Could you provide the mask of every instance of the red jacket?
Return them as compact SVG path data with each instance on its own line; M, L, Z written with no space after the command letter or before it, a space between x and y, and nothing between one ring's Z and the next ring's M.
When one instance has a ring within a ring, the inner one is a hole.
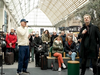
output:
M11 35L12 34L7 34L6 37L5 41L6 39L6 48L10 48L10 47L9 43L12 43L12 48L15 48L17 40L17 36L15 34Z

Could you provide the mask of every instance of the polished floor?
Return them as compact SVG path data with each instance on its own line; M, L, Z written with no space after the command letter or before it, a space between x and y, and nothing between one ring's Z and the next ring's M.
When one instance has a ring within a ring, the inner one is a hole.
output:
M29 73L30 71L30 75L69 75L67 73L67 69L63 69L61 72L55 71L50 70L52 69L42 70L39 68L41 67L35 67L35 63L34 62L30 62L32 63L29 63L28 68ZM3 67L4 68L3 71L5 74L2 75L16 75L16 72L18 64L16 61L13 65L8 65L4 64ZM91 71L88 69L87 68L85 75L93 75L92 71ZM1 68L0 70L1 72ZM1 74L0 73L0 75L1 75Z

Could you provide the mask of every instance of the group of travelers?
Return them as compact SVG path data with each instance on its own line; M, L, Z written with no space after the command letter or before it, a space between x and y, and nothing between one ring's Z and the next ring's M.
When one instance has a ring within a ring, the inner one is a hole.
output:
M57 33L55 30L51 36L48 30L45 30L40 37L38 31L32 31L29 35L28 32L28 26L26 25L28 21L27 21L24 19L23 19L20 21L21 25L22 26L18 27L16 33L15 30L12 28L10 33L7 33L5 38L2 38L2 40L6 41L6 51L4 52L6 55L6 52L10 52L11 50L13 53L15 48L16 50L16 44L18 44L19 48L18 66L17 73L18 75L22 72L28 73L30 72L27 72L27 68L30 56L32 57L31 61L34 62L34 55L35 57L35 66L37 67L41 64L39 63L40 59L40 55L48 55L51 46L52 48L52 52L54 57L57 57L58 61L58 65L59 65L58 71L61 71L61 67L66 68L66 64L65 66L62 56L62 53L65 52L66 56L66 57L70 57L72 61L75 61L75 57L77 56L77 52L79 53L79 57L83 60L79 63L81 63L81 75L85 75L86 67L86 65L87 59L91 59L91 63L93 68L93 71L94 75L96 75L97 71L96 68L96 64L98 56L98 52L100 48L97 48L97 43L100 47L100 32L97 26L93 25L91 22L91 16L87 14L83 17L84 19L84 23L82 28L81 29L79 33L67 32L66 34L64 31L60 31L62 32L58 34ZM42 52L38 52L37 49L43 47L43 51ZM4 51L5 49L3 46L2 50Z

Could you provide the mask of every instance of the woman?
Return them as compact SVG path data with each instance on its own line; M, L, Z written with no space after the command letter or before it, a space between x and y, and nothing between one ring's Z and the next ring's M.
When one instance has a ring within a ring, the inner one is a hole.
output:
M66 36L65 49L66 54L69 58L70 56L73 61L75 60L76 52L76 45L74 41L71 40L73 39L72 36L68 36L67 38Z
M56 37L53 43L53 51L52 49L53 56L58 58L58 62L59 66L58 71L61 71L61 65L62 63L62 67L65 68L66 68L66 67L62 58L63 49L63 45L61 37L58 36L57 39Z
M45 30L44 35L43 33L42 38L43 46L46 47L44 48L48 50L44 50L48 52L50 45L49 44L51 40L50 35L48 30Z
M36 63L36 67L39 67L40 63L39 64L40 57L39 59L40 54L37 50L38 47L42 47L42 41L40 37L39 38L39 33L37 32L36 31L34 40L35 48L35 57Z

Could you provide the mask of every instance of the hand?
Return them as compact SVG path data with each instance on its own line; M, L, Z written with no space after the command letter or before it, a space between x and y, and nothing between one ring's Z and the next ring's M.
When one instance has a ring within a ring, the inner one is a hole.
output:
M71 51L67 54L71 55L73 53Z
M27 27L28 27L28 25L24 26Z
M39 47L42 47L40 44Z
M82 32L82 34L85 34L87 31L85 28Z
M9 43L10 47L12 47L12 43Z

